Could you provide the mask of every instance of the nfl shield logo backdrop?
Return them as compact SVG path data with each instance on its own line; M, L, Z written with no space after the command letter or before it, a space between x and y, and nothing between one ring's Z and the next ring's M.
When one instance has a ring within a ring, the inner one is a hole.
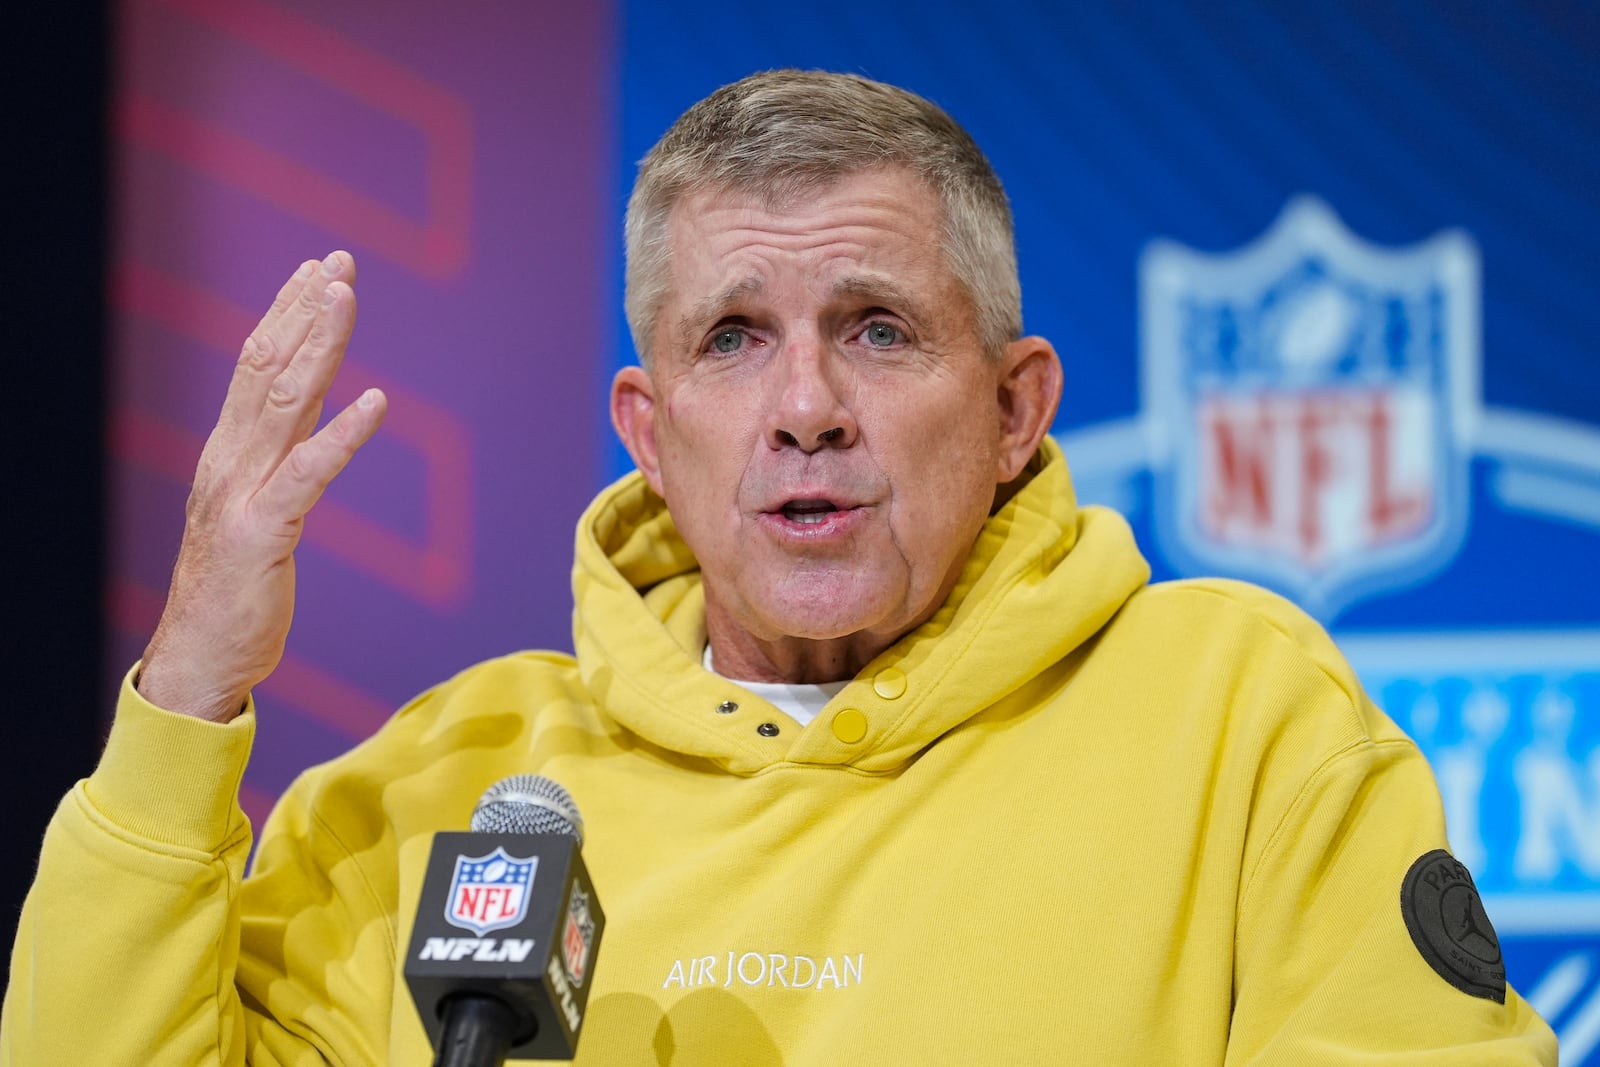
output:
M491 853L480 857L457 856L445 913L447 921L480 937L492 930L514 926L526 916L530 889L536 873L537 857L522 859L513 857L499 847Z
M1157 537L1181 571L1238 573L1279 589L1326 619L1360 597L1420 581L1449 563L1467 527L1468 463L1479 404L1478 259L1466 235L1449 231L1410 248L1381 248L1355 238L1320 200L1293 200L1268 233L1242 249L1212 256L1167 241L1152 243L1141 261L1144 428L1157 479Z

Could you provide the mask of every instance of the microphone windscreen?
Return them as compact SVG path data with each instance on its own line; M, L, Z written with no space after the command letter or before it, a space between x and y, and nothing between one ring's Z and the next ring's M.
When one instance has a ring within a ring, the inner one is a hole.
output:
M475 808L471 820L471 831L482 833L554 834L567 836L581 844L583 839L582 817L572 797L561 785L543 776L524 774L509 777L497 782L486 791Z

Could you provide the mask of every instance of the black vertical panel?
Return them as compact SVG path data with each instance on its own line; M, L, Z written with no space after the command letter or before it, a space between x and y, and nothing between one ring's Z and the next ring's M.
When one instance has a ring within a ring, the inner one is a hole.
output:
M6 75L6 195L0 307L6 435L3 463L7 585L0 734L0 933L8 960L16 920L32 876L43 829L64 791L91 769L98 753L108 701L99 678L103 517L102 488L105 346L104 268L107 209L106 101L108 81L108 13L104 3L76 1L55 5L12 5L6 12L0 55Z

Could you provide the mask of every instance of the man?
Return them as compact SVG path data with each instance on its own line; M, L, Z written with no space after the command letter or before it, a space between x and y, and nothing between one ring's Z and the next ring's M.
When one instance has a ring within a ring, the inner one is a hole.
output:
M594 1063L1554 1063L1550 1031L1504 981L1496 944L1466 872L1447 857L1438 795L1421 755L1372 704L1325 635L1285 602L1238 582L1198 581L1156 586L1118 516L1074 503L1064 460L1047 436L1061 389L1061 364L1046 340L1023 336L1008 209L1000 185L968 135L929 103L894 88L847 76L774 71L725 88L687 112L644 161L628 212L628 310L642 364L617 374L611 413L640 471L603 492L580 521L574 577L576 658L533 652L482 664L418 698L367 744L296 782L268 824L253 875L240 883L251 834L235 798L256 717L248 693L277 664L293 603L293 553L303 515L383 416L375 391L312 432L353 322L352 262L339 252L296 273L248 342L198 471L168 605L141 665L131 672L102 765L67 798L51 827L18 941L1 1058L11 1062L425 1063L430 1051L399 975L432 833L459 827L483 788L512 772L546 773L572 791L589 827L586 855L609 916L579 1059Z

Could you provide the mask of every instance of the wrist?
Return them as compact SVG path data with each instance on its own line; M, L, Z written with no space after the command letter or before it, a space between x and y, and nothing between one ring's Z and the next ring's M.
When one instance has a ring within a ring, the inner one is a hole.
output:
M133 677L134 688L149 703L162 710L218 723L226 723L237 717L245 709L247 693L235 693L224 688L199 683L187 672L176 668L172 661L153 654L148 649L145 657L135 669Z

